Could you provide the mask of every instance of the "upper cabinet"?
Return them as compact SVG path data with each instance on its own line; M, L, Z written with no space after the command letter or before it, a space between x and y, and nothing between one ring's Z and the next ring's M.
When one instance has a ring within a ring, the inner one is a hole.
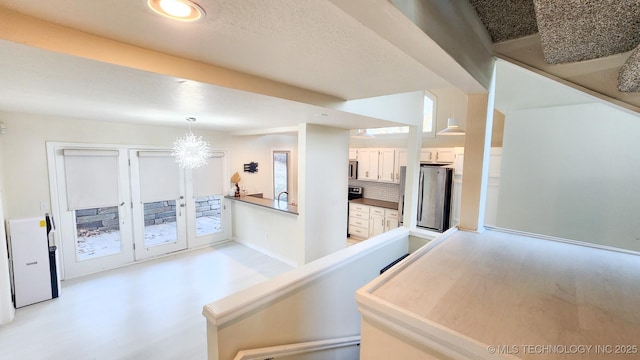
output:
M385 182L394 182L396 177L395 170L395 149L365 148L357 148L358 172L358 180L365 180Z
M408 151L406 149L382 148L353 148L349 150L349 160L358 160L358 180L376 181L400 184L400 168L407 165ZM448 163L455 164L456 175L462 175L462 170L463 148L422 148L420 151L420 162L429 162Z
M420 162L436 162L453 163L455 160L456 154L453 148L421 148Z
M408 150L403 148L353 148L349 150L349 156L352 161L352 156L357 156L358 164L358 180L375 181L393 183L399 183L400 179L400 167L407 166ZM420 155L420 162L455 163L458 155L455 148L422 148Z
M395 176L396 178L395 169L395 149L379 149L379 156L378 160L379 164L378 171L378 180L382 182L395 182Z
M454 150L454 148L440 148L436 149L436 157L434 161L439 162L453 163L455 162L456 154Z
M369 180L378 181L378 163L379 149L375 148L360 148L357 152L358 170L358 174L357 178L360 180Z
M420 162L431 162L435 161L436 153L436 149L432 148L422 148L420 154Z
M400 180L400 167L408 165L407 164L407 160L408 150L406 149L396 149L395 154L396 152L394 168L395 174L395 178L394 182L399 184Z

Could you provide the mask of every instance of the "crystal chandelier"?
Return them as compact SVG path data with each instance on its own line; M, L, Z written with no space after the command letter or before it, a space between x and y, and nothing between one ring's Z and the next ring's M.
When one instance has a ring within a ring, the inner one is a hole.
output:
M179 138L174 142L172 155L176 158L176 162L178 162L182 168L198 168L206 165L212 154L209 143L203 140L201 136L196 136L192 133L191 124L197 120L193 116L186 119L189 123L189 132L184 136Z

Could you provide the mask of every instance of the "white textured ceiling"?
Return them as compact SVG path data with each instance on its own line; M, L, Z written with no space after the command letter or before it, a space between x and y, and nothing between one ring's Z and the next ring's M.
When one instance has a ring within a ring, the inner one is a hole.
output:
M146 0L83 1L79 0L38 1L0 0L0 7L49 22L139 47L200 62L219 66L342 99L354 99L450 86L447 81L429 69L428 64L420 63L327 0L306 1L288 0L202 0L198 2L207 12L206 20L195 23L180 23L156 15L146 7ZM153 122L159 118L183 118L187 116L200 116L213 128L223 130L241 130L279 126L289 126L314 116L320 109L278 99L264 98L207 84L141 71L27 47L3 40L0 45L3 81L0 85L0 111L27 111L96 119L119 119L123 121ZM353 0L381 8L382 12L397 16L397 11L385 0ZM346 116L332 120L344 127L361 127L364 118ZM459 66L442 54L434 54L433 63L450 62L456 70ZM415 38L415 30L410 21L398 24L398 31L409 31ZM430 39L424 34L425 45Z

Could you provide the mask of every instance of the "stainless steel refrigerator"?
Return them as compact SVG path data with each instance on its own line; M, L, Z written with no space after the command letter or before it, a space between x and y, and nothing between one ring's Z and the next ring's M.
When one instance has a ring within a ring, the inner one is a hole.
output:
M417 215L417 226L441 232L445 231L449 228L451 204L451 192L453 173L453 169L441 164L421 164L420 168L419 181ZM400 167L400 191L399 208L401 216L401 223L403 217L406 167Z

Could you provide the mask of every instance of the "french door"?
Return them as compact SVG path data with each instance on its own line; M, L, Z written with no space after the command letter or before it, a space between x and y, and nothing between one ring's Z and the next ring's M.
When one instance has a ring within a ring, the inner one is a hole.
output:
M228 219L228 211L223 204L223 179L228 177L226 151L215 152L213 157L205 167L192 170L185 170L178 167L169 151L142 147L47 143L53 208L58 212L53 214L57 223L56 242L61 249L64 279L113 268L151 257L225 240L230 237L230 223Z
M134 149L129 152L131 176L131 186L133 221L135 257L138 260L186 249L186 205L184 172L179 167L170 151L155 151Z
M57 219L58 225L56 241L61 248L65 277L72 277L96 272L130 263L134 257L129 187L128 160L127 152L117 147L69 147L49 148L50 172L55 176L52 186L54 209L58 209Z

